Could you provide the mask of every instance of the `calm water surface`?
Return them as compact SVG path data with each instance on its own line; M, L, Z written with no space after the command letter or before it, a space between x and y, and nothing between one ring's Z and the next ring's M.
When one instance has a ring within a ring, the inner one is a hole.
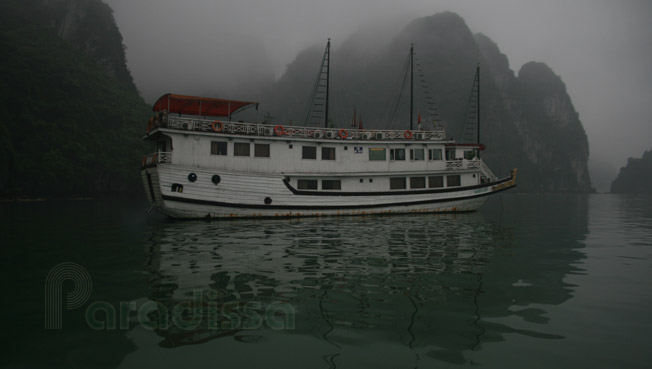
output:
M491 199L480 212L471 214L358 217L281 220L208 221L172 221L156 215L144 216L142 203L124 200L64 201L1 204L3 295L2 368L174 368L207 366L226 368L450 368L469 366L493 368L652 368L652 198L609 195L509 195ZM74 292L79 283L71 279L61 281L61 330L45 329L45 317L54 312L46 290L47 274L64 261L77 264L89 274L93 289L80 307L68 308L66 294Z

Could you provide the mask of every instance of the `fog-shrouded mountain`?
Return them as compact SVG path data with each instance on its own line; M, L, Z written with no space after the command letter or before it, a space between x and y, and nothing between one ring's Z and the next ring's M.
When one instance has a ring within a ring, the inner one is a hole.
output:
M6 0L4 6L8 8L6 16L11 15L13 22L25 25L36 25L46 28L73 47L83 52L104 68L109 75L130 86L135 88L131 74L128 70L122 36L115 22L112 9L107 4L100 0Z
M459 15L447 12L415 20L385 42L365 43L373 32L356 34L338 47L333 47L331 58L331 116L335 127L349 127L355 109L365 128L382 128L405 129L409 127L408 98L406 92L405 71L410 45L414 43L415 53L414 81L415 118L418 112L424 117L424 128L432 127L433 120L445 125L449 137L461 139L476 67L481 69L481 140L488 148L483 157L500 174L507 174L512 167L519 168L519 189L523 191L553 192L592 192L587 164L589 152L587 137L562 80L546 64L535 62L525 64L516 75L510 68L508 60L495 43L485 35L472 33ZM289 66L284 75L260 97L262 110L268 112L280 123L304 124L311 89L315 82L325 44L304 50Z
M641 158L629 158L626 166L621 168L617 178L611 183L611 193L618 193L641 194L652 194L652 150L645 151Z
M139 159L144 151L140 138L143 131L143 126L150 113L135 87L125 61L122 38L113 20L111 9L100 0L8 0L0 3L0 42L3 52L0 67L4 72L0 78L0 102L3 113L0 118L0 194L7 196L70 196L139 191L141 186L138 173Z
M415 115L421 114L426 130L434 123L446 126L449 137L461 139L476 66L481 68L481 141L489 148L483 155L498 175L505 175L514 167L519 167L519 189L527 191L589 192L591 188L587 167L588 143L581 123L560 77L543 63L527 63L516 76L496 44L483 34L472 34L462 18L453 13L441 13L415 20L404 27L363 28L343 43L333 45L331 57L331 118L336 127L349 127L354 109L366 128L408 128L408 109L406 89L406 63L411 42L415 48ZM100 0L8 0L0 3L0 41L6 56L0 60L3 71L0 95L5 113L0 119L0 193L7 195L97 193L139 189L138 160L145 150L140 139L149 110L136 89L125 61L124 45L110 8ZM260 116L271 114L274 123L303 125L310 92L313 88L326 43L302 51L276 82L259 88Z

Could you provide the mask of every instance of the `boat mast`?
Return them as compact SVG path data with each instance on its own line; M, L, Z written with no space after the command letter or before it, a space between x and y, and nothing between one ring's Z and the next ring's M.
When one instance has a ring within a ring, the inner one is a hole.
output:
M410 108L409 129L412 130L413 128L413 68L413 58L414 60L413 47L414 49L413 43L411 43L410 52Z
M328 128L329 103L329 90L330 76L329 72L330 66L330 37L328 39L325 56L326 70L326 86L325 109L325 115L324 128Z
M328 128L329 120L329 112L330 66L330 39L329 37L327 45L322 56L321 62L313 88L311 95L306 106L305 115L305 125L322 126L322 120L325 128Z
M477 144L480 145L480 67L478 63L476 70L477 85L477 89L478 93L477 100ZM480 150L478 145L478 148L477 153L479 159L480 157Z

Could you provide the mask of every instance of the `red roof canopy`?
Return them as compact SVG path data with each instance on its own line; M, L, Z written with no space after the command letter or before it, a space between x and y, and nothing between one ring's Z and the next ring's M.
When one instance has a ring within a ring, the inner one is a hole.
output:
M206 116L217 116L228 117L240 110L253 105L259 104L255 102L250 102L201 97L170 94L165 94L157 100L153 107L153 111L158 112L166 109L169 113L176 113L189 115Z

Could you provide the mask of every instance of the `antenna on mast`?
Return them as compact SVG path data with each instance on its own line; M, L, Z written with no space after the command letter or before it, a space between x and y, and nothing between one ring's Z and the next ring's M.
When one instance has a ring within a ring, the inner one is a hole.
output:
M414 65L413 66L414 59L414 45L415 44L411 43L410 52L410 104L409 125L409 129L412 130L413 128L413 79Z
M324 59L326 67L326 86L325 109L325 115L324 128L328 128L329 105L329 93L330 75L329 70L330 72L330 38L328 38Z

